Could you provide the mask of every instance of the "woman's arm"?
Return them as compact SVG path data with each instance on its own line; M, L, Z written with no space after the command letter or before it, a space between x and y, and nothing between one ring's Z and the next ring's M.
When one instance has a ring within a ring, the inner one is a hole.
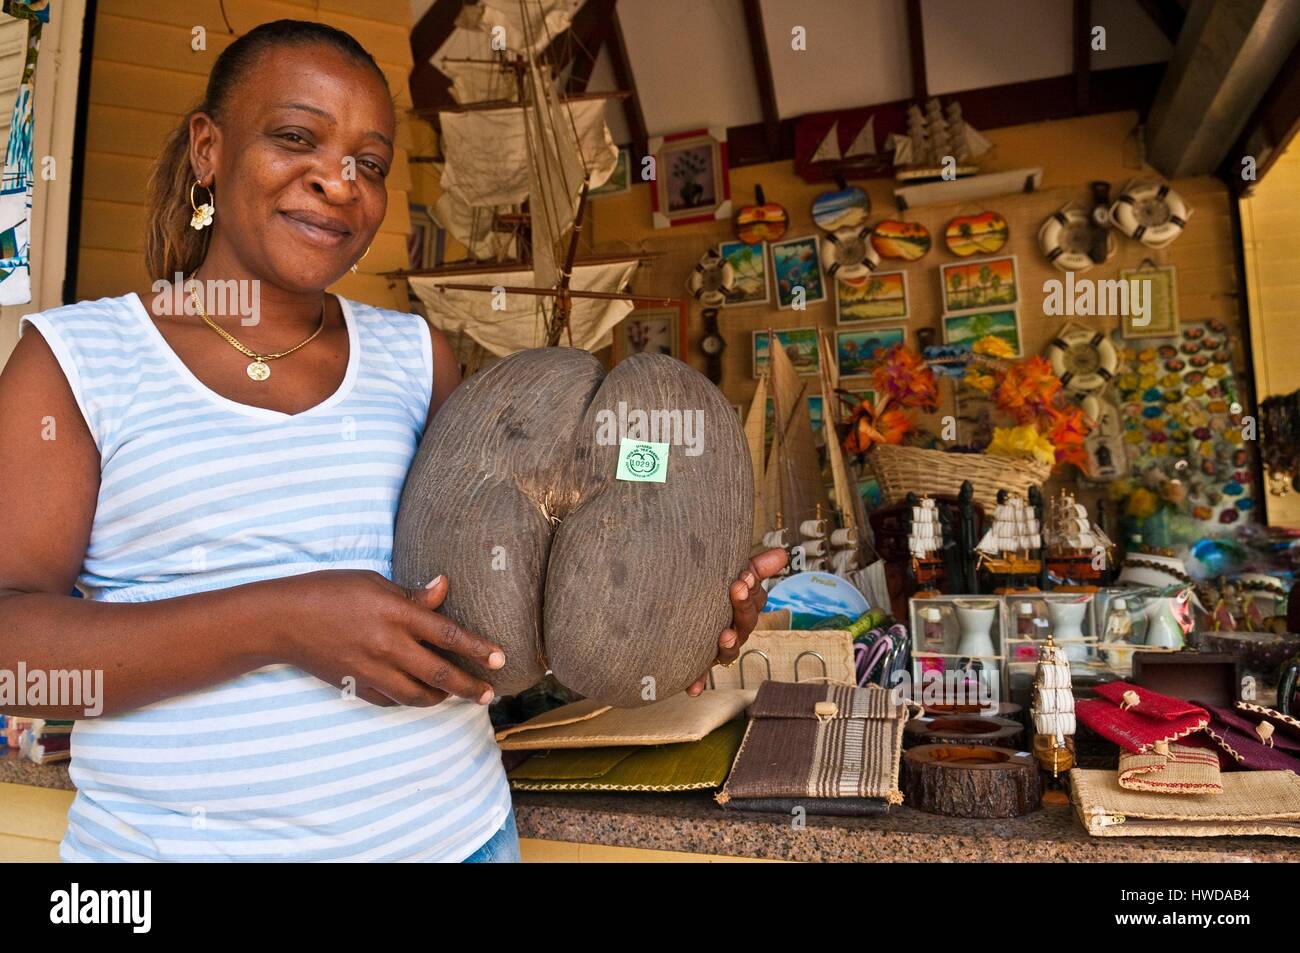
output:
M434 705L450 693L481 701L490 688L419 644L420 639L499 669L505 660L490 658L501 649L460 629L433 611L446 595L447 583L412 593L374 573L343 571L314 573L148 603L108 604L69 597L86 552L98 494L100 467L97 449L56 358L38 332L24 335L0 376L0 639L0 670L16 678L20 663L29 671L102 671L102 714L119 713L220 682L272 662L291 662L335 685L354 678L357 695L376 704ZM52 718L86 718L86 705L16 706L0 704L5 713Z

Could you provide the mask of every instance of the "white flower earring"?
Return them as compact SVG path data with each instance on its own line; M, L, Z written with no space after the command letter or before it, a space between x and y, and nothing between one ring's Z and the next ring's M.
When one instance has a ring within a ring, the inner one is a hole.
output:
M212 224L215 212L213 202L214 198L211 188L202 185L197 179L191 186L190 193L190 200L193 211L191 219L191 227L198 231ZM204 187L208 193L209 200L201 205L195 203L195 187Z

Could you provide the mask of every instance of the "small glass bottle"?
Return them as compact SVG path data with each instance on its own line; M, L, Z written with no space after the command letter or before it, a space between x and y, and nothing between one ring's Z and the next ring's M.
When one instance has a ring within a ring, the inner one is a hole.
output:
M1016 637L1018 641L1015 646L1013 656L1015 661L1035 661L1038 653L1037 646L1032 643L1035 638L1035 628L1034 607L1032 603L1025 601L1017 604L1016 631Z
M1125 599L1117 598L1111 601L1108 609L1103 639L1107 644L1106 653L1107 663L1116 673L1129 671L1133 650L1122 646L1132 646L1133 624Z

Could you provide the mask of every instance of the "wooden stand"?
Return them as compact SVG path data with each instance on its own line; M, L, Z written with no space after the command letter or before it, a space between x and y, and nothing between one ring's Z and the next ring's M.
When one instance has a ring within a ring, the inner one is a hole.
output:
M1002 748L967 745L932 744L912 748L904 753L902 761L905 804L926 812L948 816L978 818L1004 818L1024 815L1038 808L1042 795L1042 782L1036 762L1030 754Z

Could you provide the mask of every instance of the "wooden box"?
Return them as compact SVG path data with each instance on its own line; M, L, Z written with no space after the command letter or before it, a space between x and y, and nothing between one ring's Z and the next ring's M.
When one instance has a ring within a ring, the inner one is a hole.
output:
M1134 652L1132 681L1136 684L1156 692L1179 699L1200 701L1214 706L1231 708L1239 698L1241 681L1239 656L1223 653L1203 653L1187 651L1171 653L1145 652Z

